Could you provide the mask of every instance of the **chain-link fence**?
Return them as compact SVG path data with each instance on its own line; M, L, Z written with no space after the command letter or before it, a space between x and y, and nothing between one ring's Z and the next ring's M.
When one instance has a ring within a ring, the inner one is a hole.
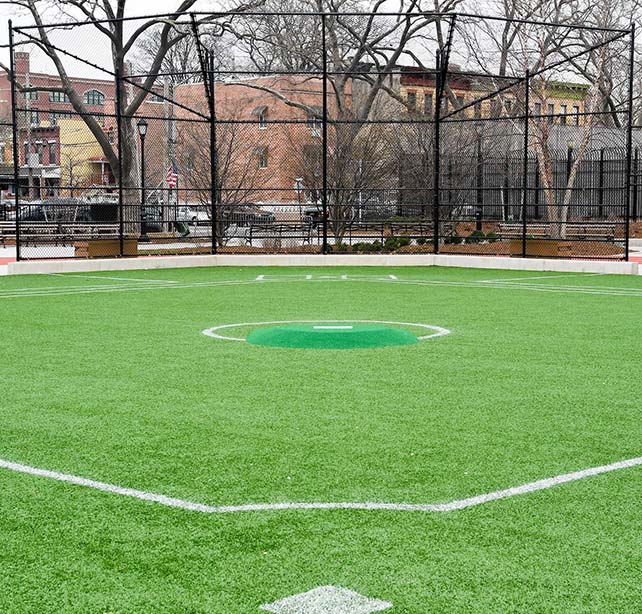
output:
M400 13L183 13L179 14L11 29L14 198L1 219L14 224L19 259L28 259L212 253L448 253L565 258L627 259L631 220L640 214L639 137L632 132L631 107L632 65L621 66L632 50L634 31L456 14Z

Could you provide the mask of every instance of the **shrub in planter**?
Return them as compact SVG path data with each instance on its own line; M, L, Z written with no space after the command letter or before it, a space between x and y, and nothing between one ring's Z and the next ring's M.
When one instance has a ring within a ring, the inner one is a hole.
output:
M492 232L490 232L486 234L486 239L491 243L493 243L497 241L497 237L496 233Z
M471 244L478 243L485 238L485 236L483 232L479 230L475 230L474 232L469 235L466 239L466 242Z
M383 246L386 251L394 251L399 247L398 238L396 237L386 237L385 241Z
M460 244L462 243L464 239L462 237L456 236L445 237L444 242L446 244Z
M410 238L406 237L402 237L398 238L398 248L407 246L411 245L412 241Z
M420 237L416 239L416 241L417 245L421 246L426 244L427 243L427 239L423 237Z

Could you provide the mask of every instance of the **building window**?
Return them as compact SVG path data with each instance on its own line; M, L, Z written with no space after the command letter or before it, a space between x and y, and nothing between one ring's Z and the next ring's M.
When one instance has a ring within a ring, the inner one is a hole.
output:
M482 106L481 102L477 102L474 106L474 115L475 119L481 119L482 115Z
M25 142L24 145L24 154L25 164L29 166L30 161L29 158L30 154L30 150L29 143Z
M555 117L554 119L555 111L554 103L548 103L547 106L547 114L548 118L547 119L550 124L554 123Z
M164 103L165 99L161 94L157 93L154 93L150 95L150 102L157 103Z
M65 103L69 103L69 99L68 95L63 92L50 92L49 95L49 102Z
M258 118L259 124L259 129L267 129L268 125L267 112L267 107L265 107L259 114Z
M565 104L561 104L560 107L560 124L562 125L566 125L567 121L567 114L568 106Z
M84 94L84 100L85 104L90 105L103 105L105 100L105 95L97 90L90 90Z
M573 107L574 121L575 125L578 126L580 125L580 109L579 105L574 105Z
M38 100L38 91L26 91L28 92L23 92L22 97L26 100L31 100L33 101Z
M258 149L258 169L264 169L268 167L268 147L263 147Z
M534 114L537 116L541 116L542 112L542 104L540 103L535 103L534 108Z
M320 116L314 115L308 115L308 125L313 136L318 137L321 137L323 122Z
M264 105L259 105L252 110L251 115L257 117L258 122L259 126L259 129L267 129L268 106Z
M42 142L38 141L37 143L36 141L36 149L37 153L38 165L42 165L43 164L43 160L44 146Z
M48 149L49 165L53 165L57 164L56 147L56 142L54 141L49 141L48 144Z
M39 111L36 109L34 109L29 112L30 114L30 124L33 126L37 126L39 123Z
M56 126L57 125L59 120L66 117L69 117L70 114L66 112L60 111L51 111L49 116L51 125Z
M407 106L409 111L416 111L417 100L417 96L415 91L408 91L407 94Z
M433 98L432 94L425 94L424 99L424 114L430 116L432 116L433 112Z
M505 109L507 114L510 115L513 109L513 100L509 99L508 98L505 102Z

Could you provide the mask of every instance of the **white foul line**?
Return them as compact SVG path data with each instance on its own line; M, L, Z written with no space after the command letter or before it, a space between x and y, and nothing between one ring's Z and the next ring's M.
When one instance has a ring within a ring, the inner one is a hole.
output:
M544 479L505 489L444 503L422 504L371 502L292 502L214 506L171 497L165 495L119 486L73 475L43 469L0 459L0 467L15 472L43 477L63 482L159 504L164 506L186 510L212 514L288 510L334 510L343 509L372 511L377 510L416 512L449 512L468 508L499 500L547 489L563 484L614 471L642 465L642 456Z

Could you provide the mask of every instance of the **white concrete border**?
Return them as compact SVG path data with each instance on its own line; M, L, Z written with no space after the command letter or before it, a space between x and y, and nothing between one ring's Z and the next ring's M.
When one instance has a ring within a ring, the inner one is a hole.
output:
M397 267L412 266L433 266L540 271L572 272L638 275L639 264L632 262L508 258L479 256L415 254L341 255L300 254L296 255L224 255L180 256L164 256L112 259L23 261L8 264L9 275L136 270L225 266L246 267L275 266L323 267L344 266L348 267L359 266Z

